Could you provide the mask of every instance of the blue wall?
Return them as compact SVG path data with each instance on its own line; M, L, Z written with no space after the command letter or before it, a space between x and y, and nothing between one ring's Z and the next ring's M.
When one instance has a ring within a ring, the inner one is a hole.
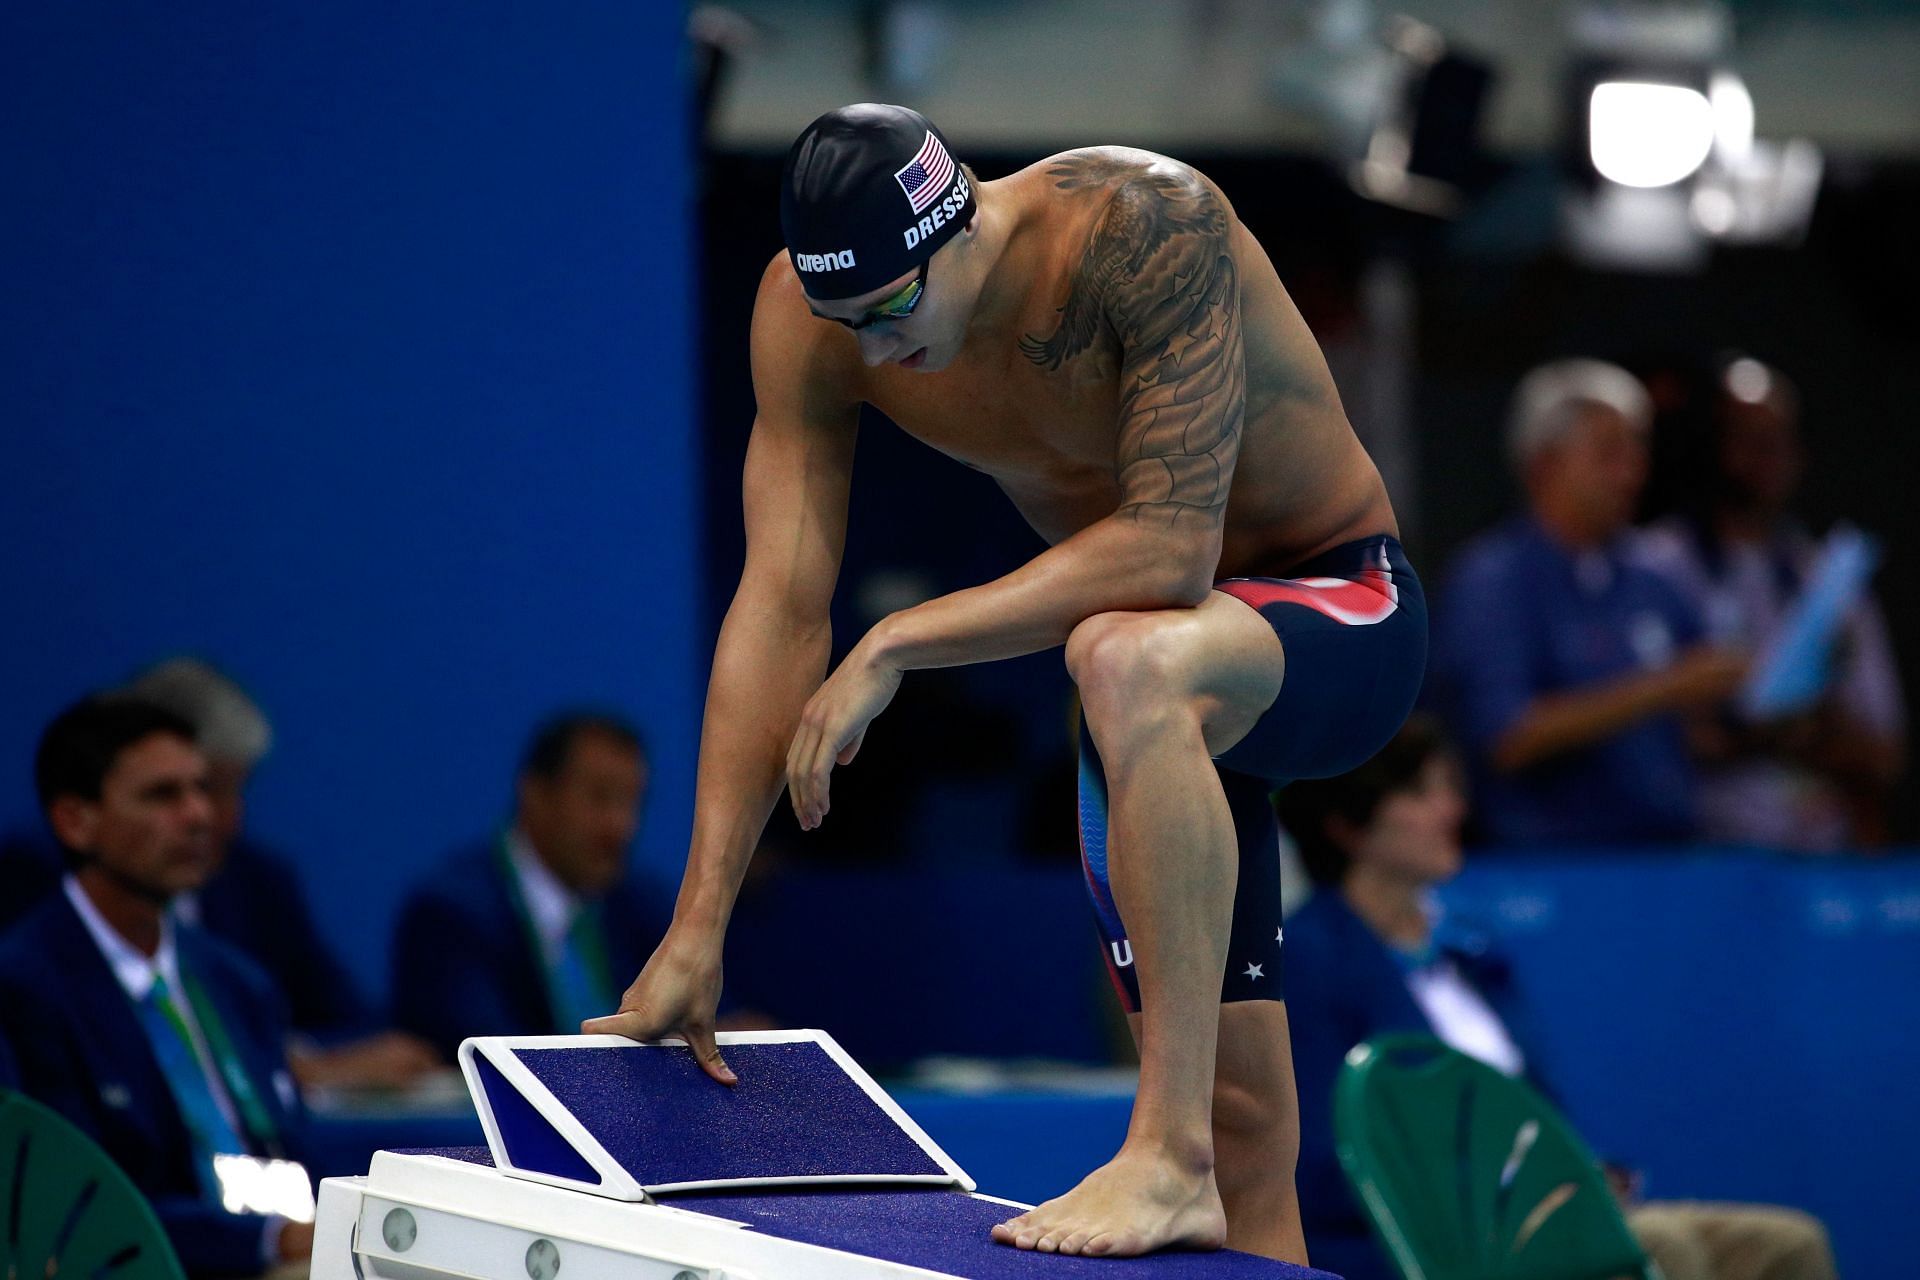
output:
M505 808L514 756L532 719L561 701L599 699L641 719L658 748L656 795L641 845L645 865L672 879L684 852L703 657L697 652L690 167L679 7L615 2L548 7L479 0L461 6L300 5L10 6L0 13L0 237L0 817L31 814L30 755L40 724L72 697L173 651L201 652L246 682L274 718L279 742L255 785L254 830L303 857L314 899L365 979L383 984L386 930L401 884L452 841L485 829Z

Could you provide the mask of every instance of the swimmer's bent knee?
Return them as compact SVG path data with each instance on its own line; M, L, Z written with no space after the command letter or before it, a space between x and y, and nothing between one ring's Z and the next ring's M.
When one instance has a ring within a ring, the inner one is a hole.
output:
M1106 612L1092 615L1077 624L1070 633L1065 648L1065 663L1070 676L1079 684L1093 677L1095 669L1095 654L1103 649L1105 641L1137 615L1120 612Z
M1098 720L1104 712L1126 713L1145 710L1159 700L1158 695L1177 697L1187 694L1189 656L1175 627L1154 614L1110 613L1095 615L1079 624L1069 636L1065 662L1091 718Z

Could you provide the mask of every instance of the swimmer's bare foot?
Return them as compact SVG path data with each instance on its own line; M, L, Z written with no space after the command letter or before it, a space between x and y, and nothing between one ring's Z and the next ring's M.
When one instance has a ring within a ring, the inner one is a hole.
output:
M991 1230L993 1240L1023 1249L1093 1256L1133 1256L1168 1247L1216 1250L1226 1241L1226 1218L1212 1169L1198 1169L1167 1156L1133 1154L1125 1148L1113 1161L1087 1176L1075 1189Z

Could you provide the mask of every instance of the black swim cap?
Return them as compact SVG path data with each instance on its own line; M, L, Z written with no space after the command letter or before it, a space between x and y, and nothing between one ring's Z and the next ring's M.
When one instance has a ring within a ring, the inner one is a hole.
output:
M788 153L782 176L780 221L790 257L808 296L824 301L866 294L917 268L966 224L976 208L972 186L937 129L920 113L894 105L863 103L844 107L819 117L802 132Z

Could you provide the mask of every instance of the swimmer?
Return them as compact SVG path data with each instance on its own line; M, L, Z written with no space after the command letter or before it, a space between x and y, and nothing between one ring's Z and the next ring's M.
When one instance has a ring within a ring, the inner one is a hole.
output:
M832 768L849 764L909 670L998 660L1060 646L1084 707L1080 808L1087 879L1142 1060L1138 1093L1121 1151L1068 1192L993 1229L994 1239L1025 1249L1121 1257L1168 1247L1233 1247L1301 1264L1306 1261L1293 1182L1298 1133L1282 984L1278 846L1269 790L1282 779L1335 774L1361 763L1394 734L1414 699L1425 660L1425 609L1381 479L1347 422L1320 352L1261 248L1207 177L1166 156L1111 146L1064 152L999 181L980 183L923 116L901 107L859 103L816 119L792 146L782 175L781 218L787 249L766 267L750 327L756 414L744 471L747 561L717 644L706 706L690 857L671 928L612 1016L587 1021L584 1031L684 1036L714 1079L733 1080L713 1040L723 935L752 850L784 784L804 829L829 819ZM866 633L829 677L829 609L843 546L859 408L866 403L927 444L991 476L1050 548L1000 578L890 615Z

